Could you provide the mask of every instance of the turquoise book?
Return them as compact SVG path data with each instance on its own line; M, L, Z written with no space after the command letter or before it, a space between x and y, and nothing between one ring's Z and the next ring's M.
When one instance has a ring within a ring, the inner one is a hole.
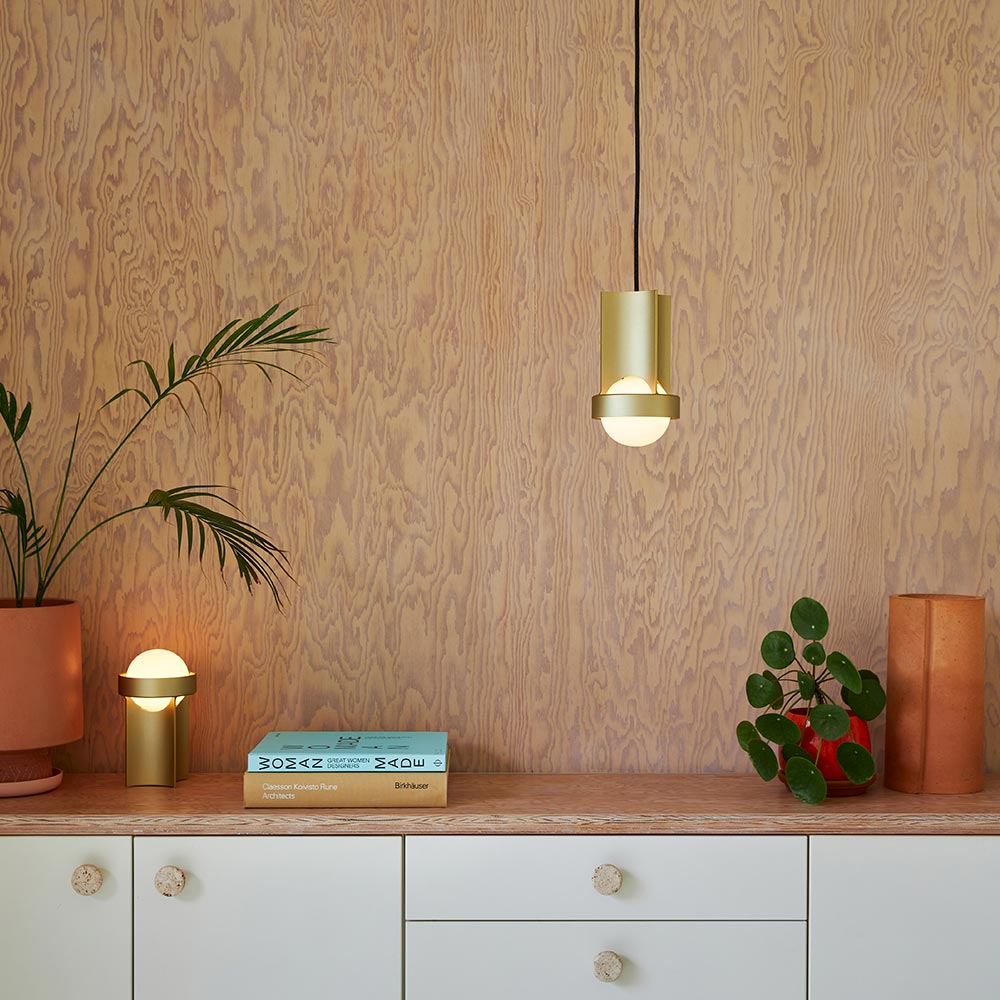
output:
M269 732L248 755L248 772L444 772L447 768L447 732Z

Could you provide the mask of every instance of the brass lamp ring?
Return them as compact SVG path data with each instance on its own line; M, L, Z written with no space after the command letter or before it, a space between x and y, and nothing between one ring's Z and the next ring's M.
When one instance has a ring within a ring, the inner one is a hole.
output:
M196 673L190 673L186 675L170 677L141 677L118 674L118 691L121 696L132 698L176 698L193 694L196 690Z
M621 417L652 417L678 419L680 415L680 396L658 393L656 394L599 394L592 397L592 419Z

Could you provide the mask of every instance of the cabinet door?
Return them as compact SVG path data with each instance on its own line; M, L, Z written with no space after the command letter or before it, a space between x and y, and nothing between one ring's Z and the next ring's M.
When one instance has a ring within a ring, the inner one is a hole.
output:
M883 1000L888 997L905 997L909 1000L938 1000L942 997L986 998L997 995L995 955L997 937L996 896L1000 883L1000 837L855 837L810 837L809 1000Z
M463 922L408 922L407 927L406 972L406 1000L552 1000L556 998L606 1000L616 997L697 1000L806 1000L806 931L804 922L647 922L643 921ZM620 976L610 983L595 975L595 957L610 950L620 959Z
M0 995L21 1000L51 1000L58 997L72 997L78 1000L129 1000L131 996L131 837L29 837L13 836L0 839ZM94 867L77 878L77 887L92 894L82 895L73 889L75 871L86 864Z
M220 997L267 1000L282 997L321 998L364 997L368 1000L400 1000L402 972L402 846L400 838L354 837L141 837L135 839L135 996L141 1000L216 1000ZM178 895L161 896L154 884L157 871L170 865L183 871L186 883Z

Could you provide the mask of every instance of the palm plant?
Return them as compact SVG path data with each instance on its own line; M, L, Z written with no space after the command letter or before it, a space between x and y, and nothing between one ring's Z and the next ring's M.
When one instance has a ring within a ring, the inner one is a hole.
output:
M33 603L40 606L56 575L83 542L100 529L118 519L147 509L160 510L165 521L174 521L178 550L203 560L208 549L215 548L221 573L230 557L249 592L263 583L280 609L282 605L282 578L290 576L287 554L263 533L239 517L239 509L219 494L217 485L194 485L152 490L145 502L107 515L83 530L74 530L90 495L120 452L163 402L173 397L187 413L182 396L190 389L207 413L200 382L213 381L222 394L217 372L233 366L250 366L270 380L274 372L298 378L286 365L286 356L314 355L313 346L330 342L325 329L301 330L291 321L298 309L279 312L279 303L249 321L233 320L216 333L203 348L179 364L171 343L165 367L159 374L150 362L141 358L128 364L140 371L140 384L122 389L104 404L103 409L126 397L138 397L142 409L73 504L67 501L80 423L77 418L54 515L49 525L39 522L32 483L21 446L32 416L31 402L20 406L14 393L0 382L0 418L8 433L20 469L22 489L0 488L0 536L17 606L25 605L29 573L35 580Z

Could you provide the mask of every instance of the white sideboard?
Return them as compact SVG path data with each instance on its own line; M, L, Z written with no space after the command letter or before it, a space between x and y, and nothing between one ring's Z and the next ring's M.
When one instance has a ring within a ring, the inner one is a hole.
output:
M371 1000L449 1000L453 998L663 997L815 1000L992 995L992 894L1000 872L1000 781L990 776L986 792L971 796L907 796L877 788L858 798L808 807L753 778L698 776L612 776L453 775L448 808L407 810L247 810L242 807L239 775L195 775L176 789L126 789L121 775L69 775L56 793L0 802L0 966L4 997L158 1000L165 996L262 998L350 996Z

